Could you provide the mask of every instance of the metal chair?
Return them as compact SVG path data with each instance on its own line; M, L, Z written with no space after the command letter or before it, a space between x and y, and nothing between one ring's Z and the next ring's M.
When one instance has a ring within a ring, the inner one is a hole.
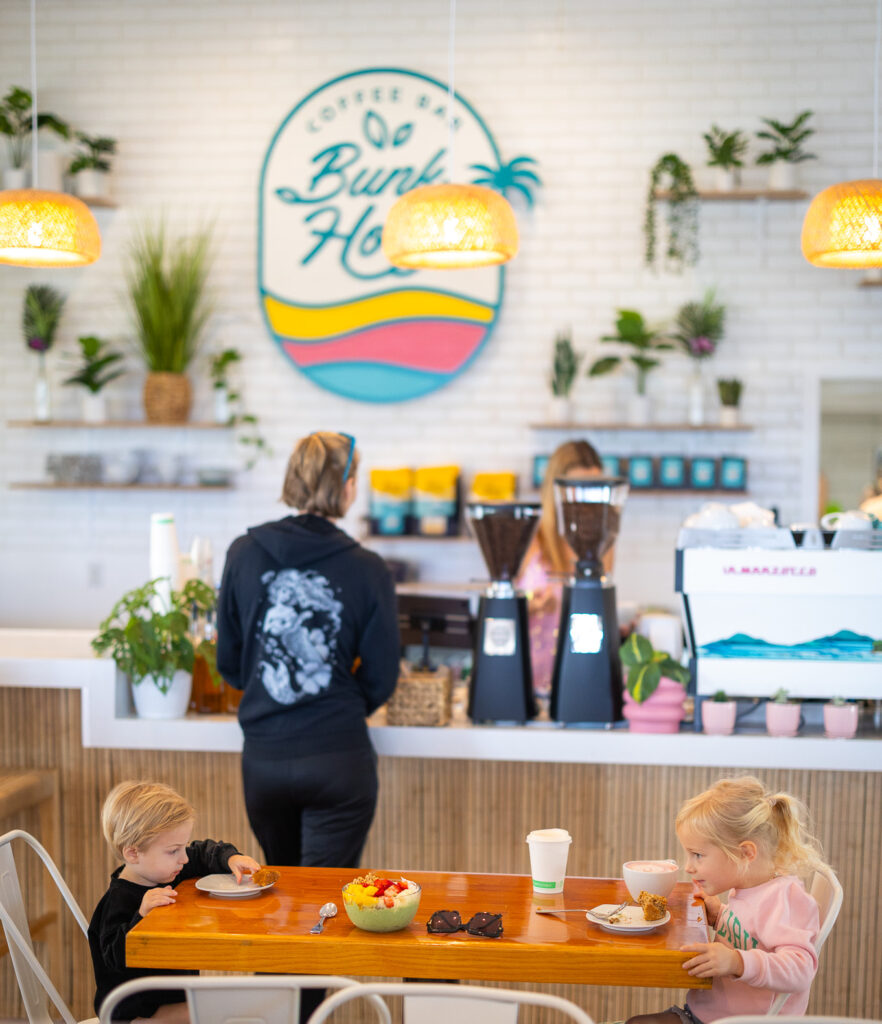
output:
M50 1013L50 1001L66 1024L77 1024L76 1019L60 995L34 951L29 922L13 852L12 842L17 839L22 840L39 856L86 939L88 923L76 900L51 857L42 845L29 833L17 829L0 836L0 918L22 998L30 1024L51 1024L54 1018Z
M520 1005L536 1006L560 1012L577 1024L594 1024L591 1017L577 1005L563 998L534 992L461 985L414 982L366 983L335 993L323 1001L310 1017L308 1024L323 1024L338 1008L355 999L384 996L405 996L405 1020L410 1021L417 1015L421 1021L440 1021L449 1019L448 1015L452 1010L459 1024L470 1017L484 1022L501 1020L501 1014L493 1012L495 1003L498 1010L512 1009L515 1015ZM415 1003L417 1008L416 1014L410 1012ZM475 1003L484 1004L479 1010Z
M808 1016L796 1016L780 1015L778 1019L778 1024L882 1024L882 1021L863 1018L852 1018L828 1015ZM763 1016L742 1015L718 1019L714 1024L764 1024L767 1018Z
M306 988L347 990L364 987L354 979L336 976L260 975L252 976L153 976L138 978L124 983L110 992L101 1005L99 1013L100 1024L111 1024L113 1011L119 1003L129 997L146 991L175 989L185 991L191 1024L299 1024L300 990ZM385 1003L374 995L370 1000L376 1010L380 1024L391 1024L391 1017Z
M809 892L819 905L820 917L820 928L815 944L816 953L820 954L821 949L829 935L841 909L843 898L843 889L832 869L825 865L814 872ZM779 1016L779 1020L783 1022L786 1018L779 1014L791 993L780 993L773 999L767 1015Z

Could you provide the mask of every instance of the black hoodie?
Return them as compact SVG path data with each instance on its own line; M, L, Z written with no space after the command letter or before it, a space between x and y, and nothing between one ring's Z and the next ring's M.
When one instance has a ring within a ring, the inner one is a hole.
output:
M393 581L381 557L365 549L326 518L307 514L258 525L233 542L227 554L219 598L217 666L221 674L234 687L245 691L238 711L247 755L261 758L297 757L369 745L365 718L390 697L398 676L399 638Z

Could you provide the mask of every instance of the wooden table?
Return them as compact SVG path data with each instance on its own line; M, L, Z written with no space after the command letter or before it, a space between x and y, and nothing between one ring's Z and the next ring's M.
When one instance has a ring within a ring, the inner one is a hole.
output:
M534 896L529 876L413 872L411 878L422 886L421 904L413 923L401 932L378 934L355 929L344 912L341 888L354 877L351 869L283 868L277 885L254 898L229 900L203 895L191 880L179 884L176 905L155 909L128 933L126 948L128 966L140 967L433 979L487 980L677 988L710 988L710 980L691 979L680 965L693 954L679 951L682 944L706 940L703 904L693 905L691 885L679 882L669 900L672 921L651 933L628 936L610 933L587 921L583 914L543 915L535 913L535 906L584 907L621 902L629 896L621 879L568 877L562 896ZM451 936L427 934L425 924L433 910L458 909L464 922L479 910L503 914L504 935L496 940L459 933ZM338 903L339 915L327 921L323 935L308 934L318 918L319 907L328 900Z

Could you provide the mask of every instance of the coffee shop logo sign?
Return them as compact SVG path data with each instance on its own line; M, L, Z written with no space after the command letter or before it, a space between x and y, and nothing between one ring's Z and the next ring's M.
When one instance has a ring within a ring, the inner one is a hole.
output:
M468 367L489 335L498 317L504 289L505 268L489 267L454 271L404 270L392 267L381 251L382 226L389 208L402 194L417 186L453 180L483 184L532 204L532 188L540 183L528 156L504 164L492 135L470 104L457 94L453 104L455 165L448 169L447 86L425 75L400 69L367 69L335 78L304 97L281 123L270 144L262 168L259 197L258 287L263 316L272 337L295 366L321 388L361 401L389 402L418 397L439 388Z

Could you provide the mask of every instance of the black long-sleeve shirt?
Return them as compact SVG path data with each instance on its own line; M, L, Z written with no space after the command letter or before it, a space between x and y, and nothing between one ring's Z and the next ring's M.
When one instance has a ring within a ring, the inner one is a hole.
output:
M245 690L238 713L245 739L245 753L265 758L306 756L369 745L365 718L389 698L397 681L400 650L394 585L383 560L323 517L305 513L255 527L232 543L227 555L219 599L217 629L217 663L219 672L233 687Z
M142 886L119 877L124 865L112 872L110 886L96 907L89 925L88 936L96 982L95 1011L97 1016L104 999L112 989L126 981L136 978L161 974L177 975L198 974L198 971L133 968L126 966L125 943L127 934L141 919L139 909L145 893L160 886ZM188 863L170 884L174 888L180 881L209 874L227 872L228 860L239 852L233 845L207 839L191 842L187 847ZM115 1008L114 1019L131 1020L137 1017L151 1017L161 1005L184 1001L185 995L181 990L157 990L128 998Z

